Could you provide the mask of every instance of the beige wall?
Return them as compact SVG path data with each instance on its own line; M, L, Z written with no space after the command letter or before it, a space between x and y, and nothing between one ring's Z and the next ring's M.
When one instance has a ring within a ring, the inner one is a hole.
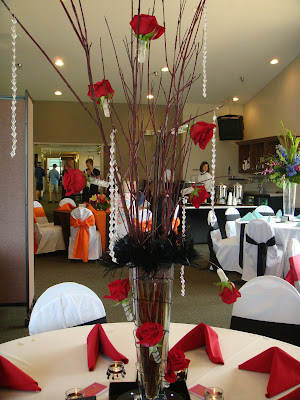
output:
M285 126L295 133L300 134L300 114L299 110L300 100L300 55L292 62L278 75L244 106L245 139L249 139L258 138L276 135L279 127L279 121L282 120Z
M235 140L219 141L219 134L217 128L216 137L217 138L216 145L216 154L217 158L216 167L216 183L223 183L227 184L227 178L228 168L230 165L231 171L231 175L238 175L238 147ZM201 161L206 161L211 165L211 152L212 146L211 140L204 151L197 145L192 144L189 165L187 168L186 181L192 180L193 175L198 175ZM216 108L218 105L210 104L186 104L184 111L184 120L188 119L190 115L200 114ZM229 111L229 106L224 106L216 112L216 116L225 115L230 113L232 114L243 115L243 106L234 103L231 107L231 111ZM211 123L213 122L213 112L212 112L196 119L196 121L203 121Z

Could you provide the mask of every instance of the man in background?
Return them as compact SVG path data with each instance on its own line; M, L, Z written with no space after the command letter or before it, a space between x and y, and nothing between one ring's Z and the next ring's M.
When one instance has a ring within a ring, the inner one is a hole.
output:
M60 175L58 171L56 170L57 166L57 164L53 164L53 169L51 170L50 171L48 175L49 183L49 203L52 203L52 195L54 191L55 197L55 203L58 203L58 185L60 177Z
M41 162L37 162L37 166L35 169L36 187L36 199L37 201L42 200L43 182L43 177L47 176L45 171L41 166Z

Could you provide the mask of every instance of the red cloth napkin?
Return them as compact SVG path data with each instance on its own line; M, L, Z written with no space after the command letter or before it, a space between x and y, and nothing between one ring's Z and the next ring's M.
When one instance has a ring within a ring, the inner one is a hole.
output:
M200 323L182 338L172 349L180 350L184 352L198 348L206 345L206 351L210 360L214 363L219 364L224 364L224 362L219 344L218 337L217 333L209 326L203 323Z
M37 382L32 379L32 378L17 367L5 358L2 356L0 356L0 387L12 388L13 389L27 391L41 391L41 388L39 387Z
M242 369L257 372L270 373L266 396L268 398L272 397L300 383L300 362L295 359L278 347L272 347L252 358L239 366L239 369Z
M278 400L300 400L300 387L297 388L297 389L293 391L281 398Z
M89 334L87 338L87 347L88 367L90 371L93 371L98 357L99 352L100 352L109 357L115 361L123 361L126 365L129 360L125 356L118 352L109 340L101 324L96 324Z

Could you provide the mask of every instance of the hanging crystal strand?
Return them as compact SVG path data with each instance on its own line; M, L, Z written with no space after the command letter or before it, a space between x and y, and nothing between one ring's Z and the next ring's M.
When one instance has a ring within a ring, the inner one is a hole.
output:
M203 26L203 58L202 62L203 72L203 97L205 97L205 99L207 95L206 90L207 76L206 72L207 54L207 3L205 2L203 14L204 25Z
M12 40L12 64L11 68L12 72L12 81L11 79L12 87L12 94L11 117L11 126L12 134L11 132L12 140L12 150L10 153L11 158L13 158L16 154L17 143L16 120L16 104L17 82L17 75L16 70L17 72L16 59L16 37L17 39L16 28L17 21L14 17L12 20L11 34Z
M110 199L110 212L109 235L109 253L111 257L113 262L117 263L117 259L115 258L114 247L116 239L116 234L115 229L116 231L117 211L117 191L115 179L116 162L115 157L115 130L113 129L110 136L111 141L110 142L110 164L109 177Z
M185 241L186 231L186 205L187 201L186 197L183 197L182 202L182 239L183 243ZM184 269L184 264L183 266L182 264L180 273L181 289L181 296L184 297L185 295L185 288Z
M211 171L211 177L212 175L211 184L211 193L210 198L211 196L212 216L212 225L216 222L215 219L215 212L214 208L215 204L215 177L216 157L216 139L215 135L216 131L216 126L213 130L212 145L212 152ZM217 117L216 116L216 110L218 109L217 107L214 111L213 119L213 123L216 124Z
M122 305L127 319L127 321L133 321L133 316L131 311L130 306L127 300L128 299L126 299L122 301Z

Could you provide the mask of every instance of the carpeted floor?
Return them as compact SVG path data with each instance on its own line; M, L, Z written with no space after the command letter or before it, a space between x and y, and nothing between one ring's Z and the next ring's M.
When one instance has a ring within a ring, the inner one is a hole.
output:
M189 266L185 268L186 292L185 298L181 296L180 275L181 265L175 265L175 273L171 319L172 322L192 323L197 324L201 322L220 327L229 328L231 316L232 306L224 304L218 296L219 289L213 284L220 281L216 273L208 270L208 245L196 245L196 249L202 254L203 259L198 261L193 267ZM104 269L100 261L96 262L83 263L79 261L68 261L66 252L55 253L35 256L35 300L48 288L55 284L68 281L80 283L90 288L102 299L107 315L107 322L116 322L125 321L125 316L121 305L116 307L114 302L102 298L108 291L107 284L120 276L112 277L104 274ZM28 335L28 330L25 326L26 307L0 307L0 343ZM41 201L50 222L51 221L54 209L59 206L55 204L49 204L45 201ZM228 273L229 279L233 281L239 279L240 275L236 273ZM123 278L127 276L128 270L123 270Z

